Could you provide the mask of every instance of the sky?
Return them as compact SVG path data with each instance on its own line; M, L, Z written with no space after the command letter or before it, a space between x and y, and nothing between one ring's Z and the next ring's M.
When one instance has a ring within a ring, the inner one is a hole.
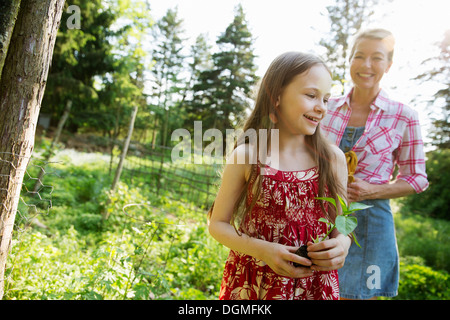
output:
M330 24L325 6L334 4L334 0L150 0L152 18L157 21L171 8L178 7L178 15L184 22L185 35L193 42L200 33L207 34L210 43L214 44L217 38L233 20L235 6L242 4L249 28L255 40L253 47L256 55L257 75L262 76L273 59L278 55L287 51L301 51L315 53L323 53L323 48L318 45L319 41L329 31ZM437 84L419 84L410 80L425 70L421 65L424 60L438 54L437 42L442 41L445 31L450 29L450 0L393 0L389 2L384 0L387 4L377 10L368 27L384 27L394 34L396 41L394 63L388 74L382 79L382 85L389 93L391 97L410 105L420 113L423 124L428 127L427 105L421 102L432 95L437 89ZM422 96L414 101L419 92ZM422 133L426 135L426 127Z

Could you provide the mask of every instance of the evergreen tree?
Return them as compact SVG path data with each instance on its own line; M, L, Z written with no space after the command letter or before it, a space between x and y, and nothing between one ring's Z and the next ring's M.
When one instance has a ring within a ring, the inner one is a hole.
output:
M216 42L219 50L212 55L214 65L213 69L204 71L200 74L199 83L194 86L195 95L194 100L194 105L196 109L196 113L202 114L203 127L216 128L220 129L224 134L226 129L234 128L245 115L245 111L249 107L250 95L253 86L257 80L255 73L256 67L254 63L255 54L254 56L252 46L253 40L251 32L249 31L242 6L238 5L235 10L235 16L233 22L227 27L225 32L219 36Z
M208 40L206 35L200 34L196 39L195 43L191 48L191 52L190 56L192 60L189 66L190 79L188 83L188 89L191 89L198 80L200 78L200 74L204 71L212 69L213 65L211 51L211 45L208 44Z
M433 120L433 127L429 134L432 140L431 144L441 149L450 149L450 30L446 30L443 41L439 43L440 52L438 56L424 61L424 64L432 63L433 69L430 71L423 73L415 78L422 82L427 81L433 81L440 84L441 88L435 94L432 100L427 102L433 107L430 110L430 116Z
M144 0L74 0L69 4L79 6L81 16L80 29L71 29L66 22L72 14L67 11L68 3L66 5L55 46L55 51L43 103L42 112L51 114L54 126L57 122L67 102L71 101L73 105L67 128L71 132L77 132L78 128L102 133L114 139L121 133L121 128L128 127L128 119L134 105L144 106L146 102L143 94L144 82L144 75L145 51L142 47L143 38L152 23Z
M183 98L185 99L185 103L183 103L184 115L185 119L183 127L192 131L194 121L201 120L206 117L205 111L208 111L204 107L208 102L209 99L205 96L206 92L203 88L203 84L202 75L206 75L208 71L213 69L213 64L211 51L211 47L208 43L206 35L200 34L196 39L195 43L191 48L190 59L191 57L191 63L189 63L189 70L190 77Z
M102 126L102 120L109 115L98 112L98 92L95 88L96 79L114 71L114 59L111 53L112 47L110 38L116 36L119 32L114 32L111 27L117 17L113 12L104 8L101 0L75 0L70 3L79 7L81 15L80 29L69 29L66 23L71 14L67 9L68 4L66 4L55 46L53 60L48 78L48 83L42 105L41 113L48 113L52 115L53 125L57 123L68 100L73 101L72 114L68 121L68 128L75 133L79 127L93 125L98 128ZM95 120L95 124L90 123Z
M152 53L153 55L154 65L151 71L153 76L152 89L152 99L156 116L155 120L162 124L161 141L162 145L167 145L169 129L176 125L170 115L173 108L177 106L182 99L182 92L186 85L186 80L184 79L185 57L182 52L185 40L183 36L184 31L182 26L183 20L178 17L178 8L167 10L167 14L157 22L154 31L154 39L156 46ZM157 127L156 121L154 127Z
M100 113L108 115L108 121L107 125L104 129L113 142L129 125L129 119L135 106L141 110L145 110L147 106L146 97L144 93L144 84L145 80L144 75L146 66L149 56L143 46L147 42L147 38L153 23L149 13L150 9L144 0L108 0L112 6L108 9L114 12L116 16L120 17L117 23L120 33L112 39L113 46L112 51L114 58L113 71L103 78L103 89L100 91L99 108ZM136 122L136 128L142 128L142 120Z

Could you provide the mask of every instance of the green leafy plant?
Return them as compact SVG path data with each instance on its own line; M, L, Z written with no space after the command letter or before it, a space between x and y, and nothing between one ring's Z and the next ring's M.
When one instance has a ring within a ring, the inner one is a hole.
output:
M328 233L322 238L325 239L330 235L333 230L337 228L340 233L346 236L351 234L353 239L358 246L361 247L356 238L353 232L357 225L357 218L351 214L355 213L354 212L372 207L372 206L357 202L352 202L347 206L344 200L338 195L338 197L342 210L342 214L338 215L335 220L335 223L333 223L324 218L320 218L319 221L326 223L328 227ZM337 209L337 205L335 199L330 197L316 197L316 199L322 200L332 203ZM316 243L320 242L320 238L319 236L312 242Z
M322 237L318 236L312 239L313 243L318 243L328 237L335 228L342 234L346 236L350 234L357 245L361 248L353 232L357 225L357 218L354 216L350 216L356 211L366 209L372 207L372 206L356 202L351 203L347 206L344 200L338 195L338 198L342 209L342 213L336 217L335 222L333 223L325 218L319 218L318 221L326 223L328 228L328 232ZM296 252L297 255L310 259L307 253L307 245L301 245ZM329 202L334 205L337 210L337 205L335 199L330 197L317 197L314 199L323 200ZM293 265L296 267L302 266L299 264L295 262Z

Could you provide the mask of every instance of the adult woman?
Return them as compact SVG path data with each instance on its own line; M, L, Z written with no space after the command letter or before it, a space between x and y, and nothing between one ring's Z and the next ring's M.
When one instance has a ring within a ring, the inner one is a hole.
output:
M423 145L417 113L406 105L389 99L385 91L380 88L380 80L391 68L394 49L394 38L391 32L383 29L372 29L359 33L356 37L350 56L350 73L354 86L345 96L329 99L328 114L322 123L325 135L345 152L354 151L358 158L358 164L354 176L354 182L348 184L347 196L349 202L360 201L374 207L357 212L358 226L355 232L361 248L353 245L350 249L344 267L339 270L340 292L342 298L353 299L368 299L384 296L391 297L397 295L399 270L398 255L393 218L389 199L424 191L428 186L424 158ZM399 169L396 179L391 179L396 165Z

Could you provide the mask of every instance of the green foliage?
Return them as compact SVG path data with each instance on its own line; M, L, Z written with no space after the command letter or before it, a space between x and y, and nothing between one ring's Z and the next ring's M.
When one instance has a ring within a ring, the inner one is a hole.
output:
M110 300L181 299L216 299L219 292L223 269L228 250L208 235L205 214L191 209L187 204L190 200L182 197L182 193L168 198L168 190L160 190L160 196L150 190L144 178L138 178L132 186L120 182L114 192L109 192L110 180L107 171L109 159L99 154L88 154L65 150L58 152L51 169L58 174L45 176L45 183L54 186L52 197L53 205L48 214L37 216L49 229L30 228L23 231L25 217L18 222L6 271L7 278L4 299L43 300L83 300L106 299ZM400 257L407 257L401 261L399 296L394 299L449 299L448 284L450 242L448 238L449 222L416 215L394 214ZM343 210L348 211L363 208L355 204L351 204ZM102 210L110 210L109 220L102 219Z
M42 104L42 112L51 114L53 119L59 119L68 99L73 102L73 115L68 120L68 127L74 129L84 125L86 112L97 111L99 94L94 85L95 77L102 77L108 72L112 72L114 59L111 52L112 46L109 39L115 35L111 26L118 17L110 11L105 9L101 0L74 0L69 4L79 6L81 14L81 29L68 29L66 23L61 23L55 45L51 68L50 68L46 90ZM67 21L71 13L63 11L62 21Z
M406 214L408 213L419 214L425 216L430 216L436 218L450 220L450 184L447 182L450 181L450 149L438 149L427 154L426 169L430 185L424 192L406 197L401 200L403 207L401 211Z
M446 300L450 299L450 275L446 272L438 272L425 265L422 258L416 257L407 257L400 260L400 276L398 296L393 299L396 300Z
M444 270L450 273L450 239L449 235L450 229L450 221L428 218L420 215L402 214L397 213L394 216L397 240L400 256L421 256L426 264L436 270Z
M220 288L221 278L225 260L228 250L218 243L213 238L209 236L205 224L193 227L189 234L189 238L184 242L178 241L172 248L170 256L171 258L166 272L172 275L174 287L173 292L178 292L184 283L189 283L187 295L194 293L198 297L201 291L203 298L216 298L217 293ZM177 297L183 299L187 299L186 292ZM216 272L211 272L211 270L216 270Z
M94 300L101 299L115 300L128 299L215 299L218 295L224 264L228 251L209 236L206 225L206 215L189 209L185 200L176 201L163 196L156 196L144 182L132 187L120 182L114 192L109 192L110 180L106 171L108 160L99 155L84 154L66 150L56 155L56 159L64 160L53 165L58 174L50 176L46 182L54 186L53 205L48 215L37 216L49 229L30 228L20 232L25 225L19 225L8 260L6 289L4 299ZM104 221L100 213L105 209L110 211L110 218Z
M120 135L122 128L127 127L133 106L147 106L143 92L143 75L147 57L146 51L142 49L143 43L149 42L144 38L153 22L143 0L106 0L74 0L69 4L79 6L81 16L81 29L68 29L65 22L71 14L64 10L61 25L57 37L46 89L42 105L42 112L52 115L52 126L59 119L67 102L71 101L73 105L65 129L71 132L94 132L116 138Z
M336 228L342 234L346 236L352 234L354 240L356 244L360 247L360 246L353 232L357 225L357 217L351 216L354 212L372 207L371 206L356 202L350 203L348 207L344 200L338 195L339 202L342 209L342 213L335 218L335 223L333 223L324 218L320 218L319 221L327 223L328 227L328 232L324 238L327 238L330 233ZM336 199L329 197L316 197L316 199L323 200L329 202L337 209ZM319 238L313 240L318 243Z

